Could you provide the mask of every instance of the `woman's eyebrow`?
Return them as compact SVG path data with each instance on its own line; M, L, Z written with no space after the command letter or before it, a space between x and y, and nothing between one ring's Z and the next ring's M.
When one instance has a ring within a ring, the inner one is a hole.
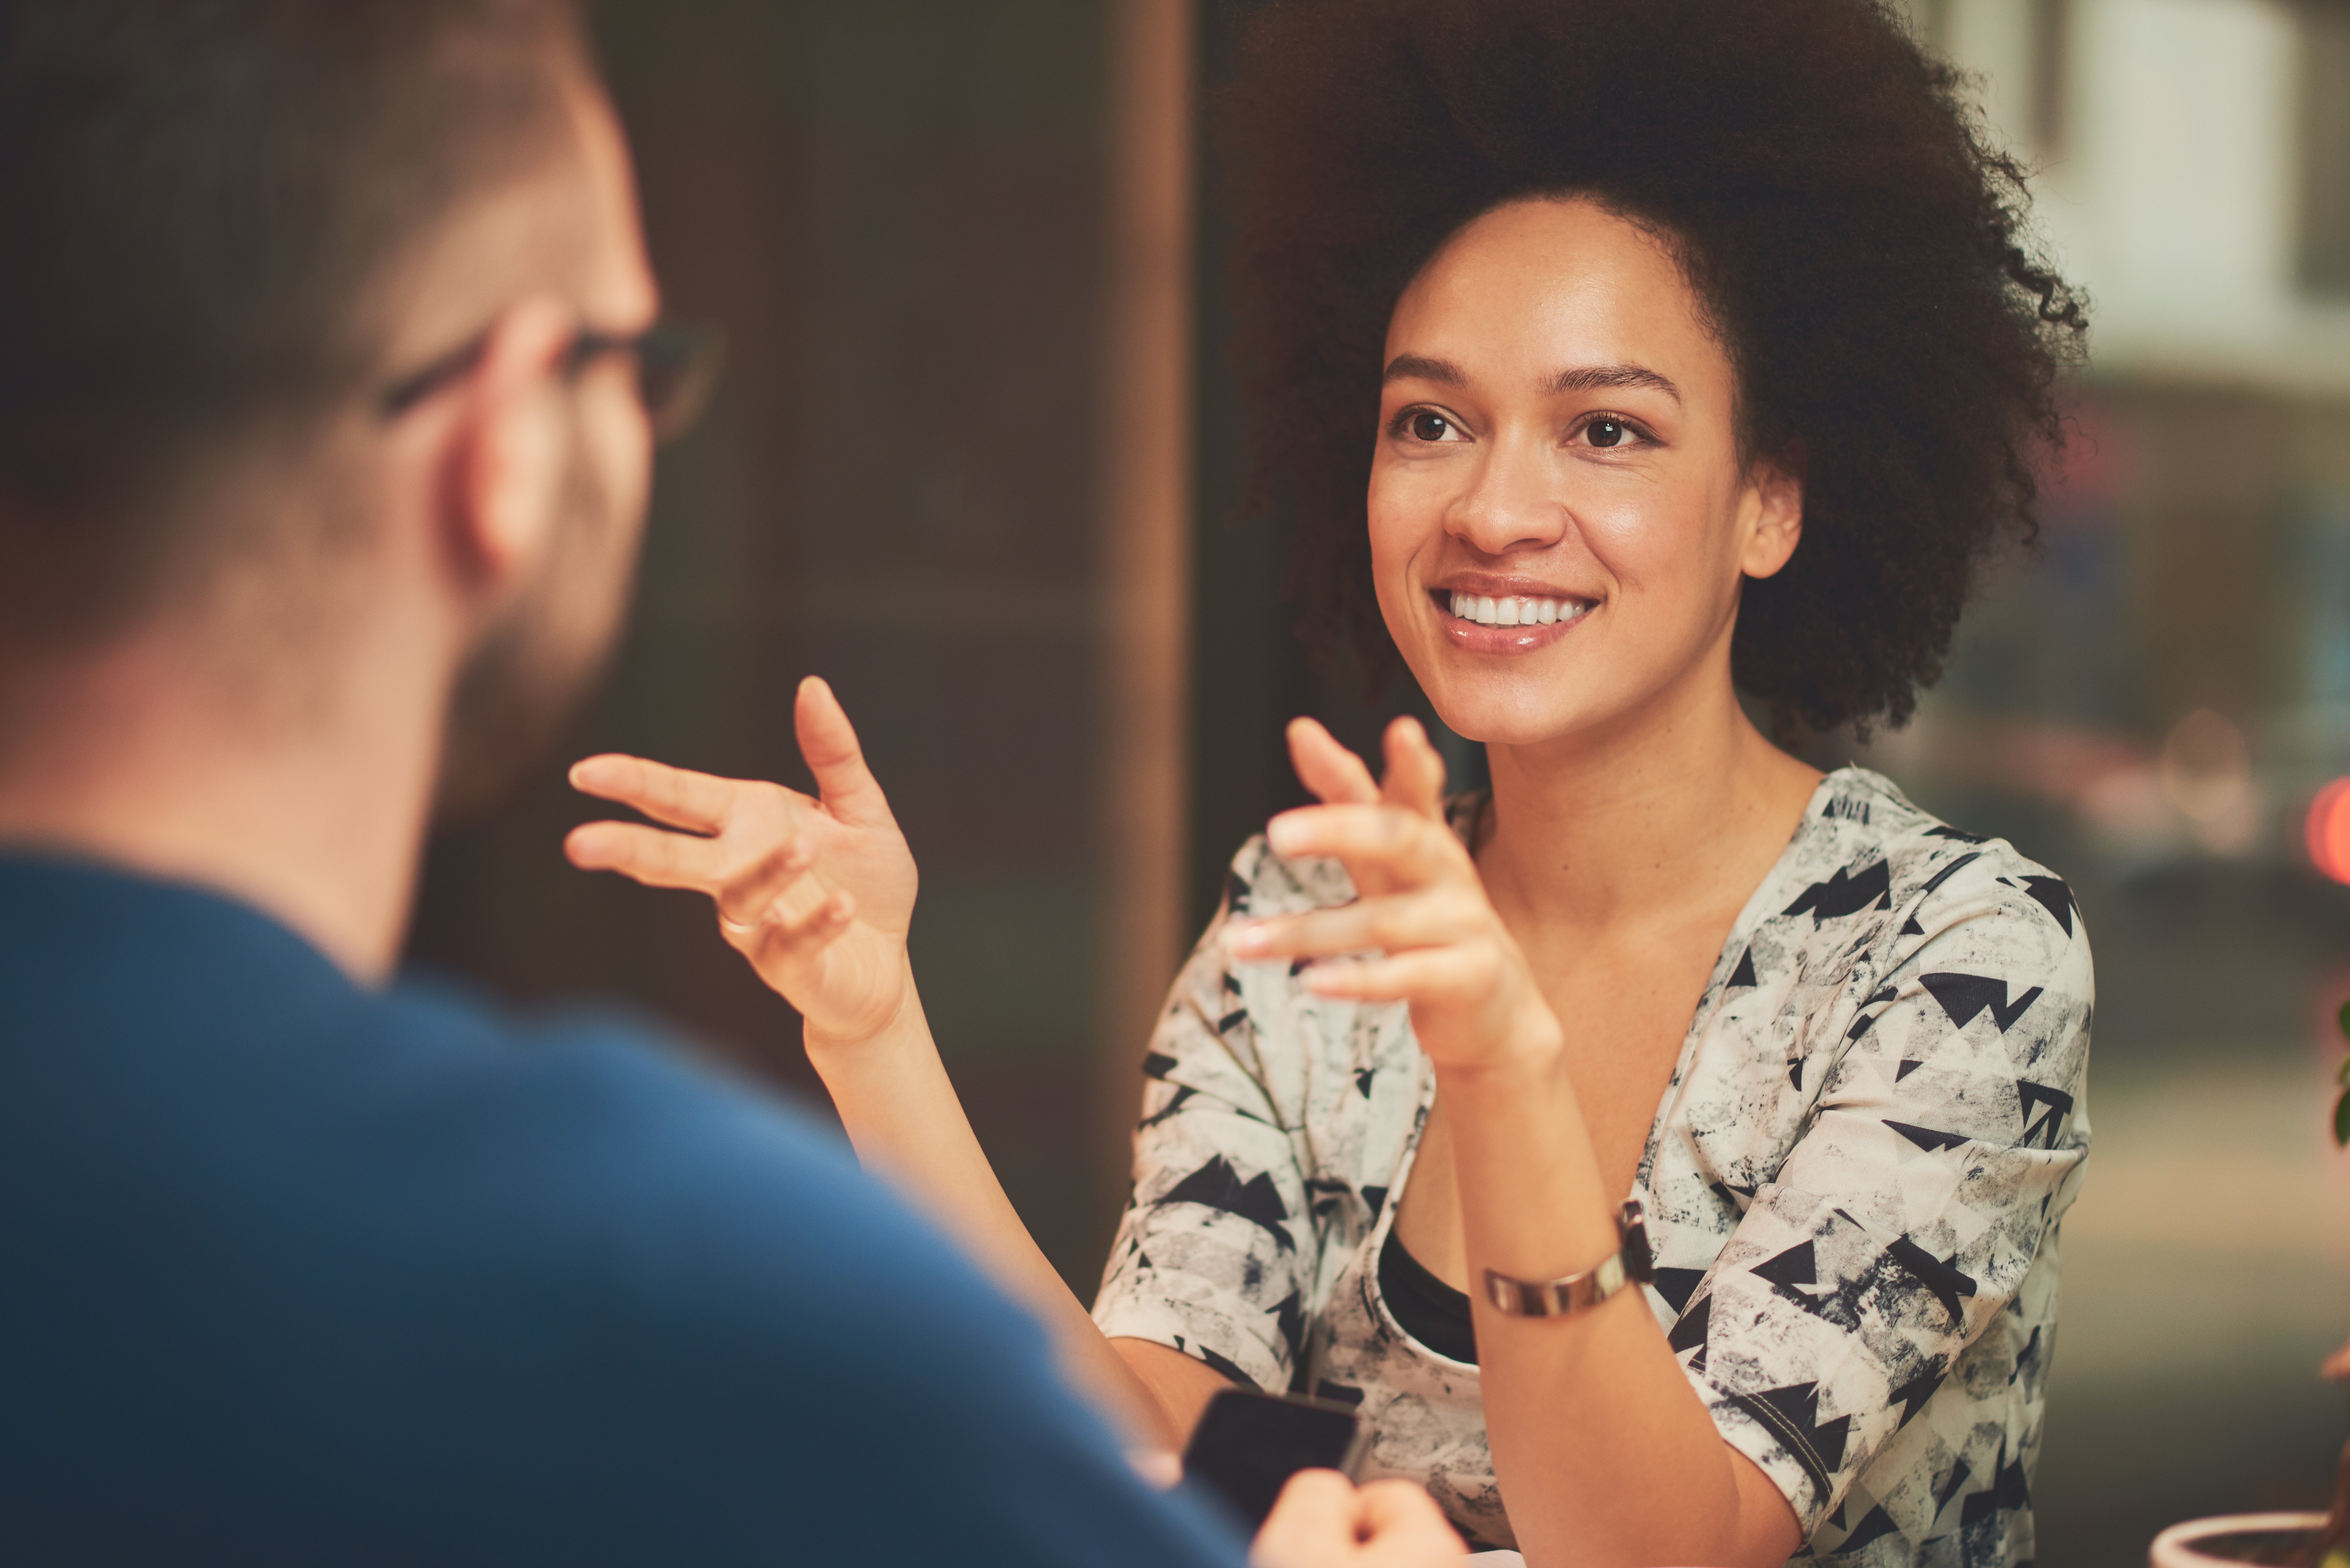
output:
M1560 371L1552 379L1547 389L1553 395L1603 389L1643 388L1660 391L1672 398L1677 404L1683 400L1678 388L1670 379L1651 369L1634 364L1574 368Z
M1383 373L1382 385L1405 379L1427 380L1458 388L1466 386L1467 379L1458 367L1449 361L1409 353L1398 356L1388 364Z
M1679 403L1683 400L1677 386L1666 376L1638 365L1620 364L1573 368L1555 373L1544 389L1550 396L1604 389L1644 388L1663 392ZM1383 385L1401 379L1418 379L1454 387L1465 387L1469 379L1458 366L1447 360L1405 352L1388 362L1382 376Z

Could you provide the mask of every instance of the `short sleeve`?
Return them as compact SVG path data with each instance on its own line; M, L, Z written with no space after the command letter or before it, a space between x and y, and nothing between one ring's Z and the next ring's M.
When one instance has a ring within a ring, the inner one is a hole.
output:
M1769 1473L1794 1503L1807 1536L1841 1503L1854 1480L1942 1387L1967 1351L2012 1306L2047 1237L2076 1190L2089 1140L2084 1097L2093 998L2090 951L2069 895L2054 877L2000 877L1985 864L1973 877L1927 891L1875 988L1822 1023L1843 1035L1810 1121L1771 1182L1762 1185L1670 1338L1725 1438Z
M1177 979L1154 1033L1144 1067L1148 1081L1135 1145L1134 1182L1093 1314L1106 1335L1152 1340L1192 1355L1237 1381L1273 1390L1286 1389L1302 1361L1320 1246L1310 1210L1302 1129L1287 1124L1268 1085L1258 1029L1222 951L1222 929L1249 898L1245 849L1224 903Z

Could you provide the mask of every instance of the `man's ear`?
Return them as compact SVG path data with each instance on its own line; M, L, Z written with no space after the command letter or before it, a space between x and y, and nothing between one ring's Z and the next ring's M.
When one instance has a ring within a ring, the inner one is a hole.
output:
M492 591L526 572L547 545L559 513L567 441L561 399L563 358L577 332L577 315L555 296L541 295L515 304L499 316L484 340L484 351L468 384L448 517L449 544L458 571Z
M1757 578L1773 576L1785 566L1800 541L1803 527L1804 476L1808 453L1800 441L1777 457L1756 459L1747 481L1752 522L1740 561L1742 575Z

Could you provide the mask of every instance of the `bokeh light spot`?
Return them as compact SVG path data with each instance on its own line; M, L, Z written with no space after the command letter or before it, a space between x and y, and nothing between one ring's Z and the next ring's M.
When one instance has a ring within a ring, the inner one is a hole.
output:
M2350 778L2338 778L2324 785L2313 799L2305 821L2305 841L2311 863L2321 874L2339 883L2350 884Z

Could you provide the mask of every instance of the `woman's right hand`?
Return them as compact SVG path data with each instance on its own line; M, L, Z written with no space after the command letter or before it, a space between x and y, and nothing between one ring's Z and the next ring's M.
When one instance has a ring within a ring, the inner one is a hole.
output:
M1466 1549L1431 1498L1420 1487L1397 1479L1374 1480L1358 1487L1335 1470L1305 1470L1290 1479L1254 1540L1251 1552L1252 1568L1443 1568L1464 1558Z
M566 855L580 869L615 871L647 886L694 889L712 898L722 934L806 1020L811 1043L854 1044L873 1038L899 1018L913 992L905 947L918 886L917 867L884 796L865 763L854 730L827 684L812 676L800 685L794 711L798 742L819 789L816 799L771 783L725 779L619 753L596 756L574 764L569 780L581 792L634 808L669 828L612 821L584 824L567 836Z

